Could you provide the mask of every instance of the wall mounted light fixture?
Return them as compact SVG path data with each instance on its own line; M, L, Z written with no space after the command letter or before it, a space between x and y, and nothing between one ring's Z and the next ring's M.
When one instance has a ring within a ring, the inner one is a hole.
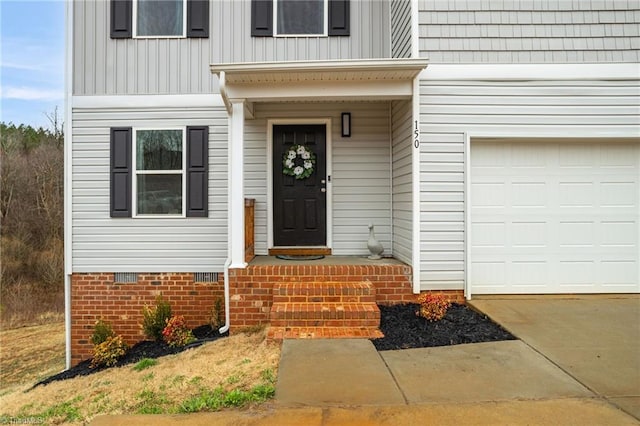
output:
M341 122L342 133L342 137L351 137L351 113L347 112L343 112L341 115L342 123Z

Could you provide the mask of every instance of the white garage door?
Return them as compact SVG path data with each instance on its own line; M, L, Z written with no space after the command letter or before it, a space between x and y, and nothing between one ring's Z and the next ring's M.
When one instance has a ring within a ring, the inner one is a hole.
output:
M596 142L523 140L501 141L474 140L471 145L471 222L469 226L469 279L471 294L574 293L624 293L639 292L640 264L640 145L639 141L600 140Z

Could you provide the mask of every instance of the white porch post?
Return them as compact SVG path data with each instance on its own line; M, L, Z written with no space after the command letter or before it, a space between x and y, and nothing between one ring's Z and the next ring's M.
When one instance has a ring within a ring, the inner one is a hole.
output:
M244 268L248 265L245 261L244 208L244 161L243 157L244 145L244 99L231 99L230 133L228 150L229 162L228 161L229 193L230 251L231 264L229 268Z
M420 143L420 94L419 77L415 77L413 82L412 115L414 121L412 127L414 130L413 136L412 159L412 232L413 232L412 245L413 292L416 294L420 293L421 285L421 242L420 219L420 211L421 207L420 202Z

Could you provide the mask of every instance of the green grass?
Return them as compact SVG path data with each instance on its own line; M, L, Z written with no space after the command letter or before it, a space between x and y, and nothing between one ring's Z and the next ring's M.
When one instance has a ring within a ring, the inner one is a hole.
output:
M241 389L236 389L226 392L220 387L213 390L208 389L204 389L197 395L189 398L182 402L177 408L177 413L189 413L203 411L216 411L225 408L235 407L236 408L242 407L250 403L261 403L273 397L275 393L275 387L271 384L262 384L254 387L248 391Z
M11 420L15 421L22 419L35 419L42 420L42 423L48 420L56 419L63 422L70 422L82 420L82 417L76 403L82 401L83 397L79 396L71 400L56 404L38 413L26 413L32 408L32 404L24 407L16 418Z
M136 395L136 396L139 401L136 412L138 414L162 414L167 412L168 402L166 394L152 391L150 390L145 390Z
M143 358L135 364L132 368L133 370L137 371L141 371L148 368L152 367L158 364L158 359Z

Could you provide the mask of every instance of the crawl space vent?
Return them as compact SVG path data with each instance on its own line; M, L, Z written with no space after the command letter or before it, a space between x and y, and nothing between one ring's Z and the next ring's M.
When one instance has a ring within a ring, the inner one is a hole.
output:
M194 282L200 282L204 283L217 282L218 280L218 273L212 272L196 272L198 273L194 273Z
M117 284L133 283L137 283L138 279L138 274L136 273L132 273L128 272L126 273L115 273L114 276L114 283Z

